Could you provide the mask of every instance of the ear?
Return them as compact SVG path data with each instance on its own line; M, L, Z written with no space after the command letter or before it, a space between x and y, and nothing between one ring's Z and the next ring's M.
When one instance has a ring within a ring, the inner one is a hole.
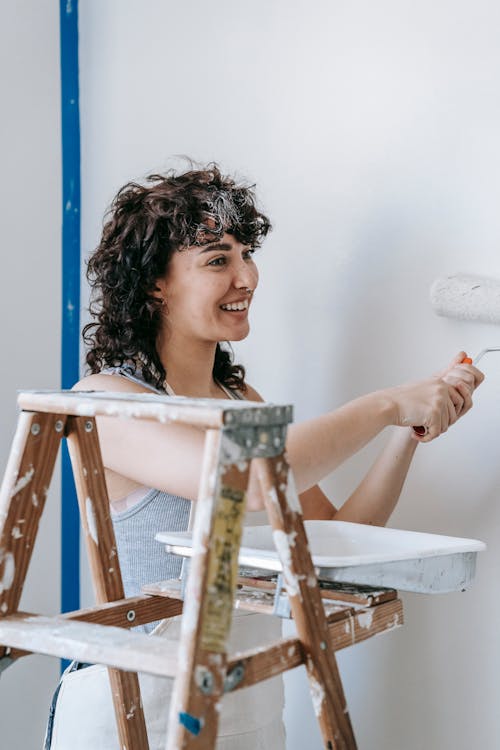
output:
M150 293L151 296L162 304L164 304L166 299L166 285L165 280L160 278L156 280L154 285Z

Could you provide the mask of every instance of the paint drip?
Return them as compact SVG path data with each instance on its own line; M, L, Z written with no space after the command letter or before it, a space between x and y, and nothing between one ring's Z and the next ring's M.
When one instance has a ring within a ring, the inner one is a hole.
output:
M4 592L9 590L14 580L15 568L15 562L13 554L10 552L5 552L0 558L0 565L3 561L3 575L0 581L0 595Z

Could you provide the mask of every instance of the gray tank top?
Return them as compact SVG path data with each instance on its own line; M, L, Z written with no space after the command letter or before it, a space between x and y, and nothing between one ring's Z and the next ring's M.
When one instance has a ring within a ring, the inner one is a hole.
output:
M154 489L150 489L145 496L129 509L111 515L116 541L125 594L126 597L137 595L145 584L179 577L181 573L182 559L178 556L166 553L164 546L154 539L157 531L187 531L191 507L191 500ZM163 393L144 381L131 365L125 365L121 367L106 368L101 371L102 374L118 374L158 393ZM158 623L154 622L136 629L150 633ZM237 392L231 390L230 394L235 398L242 398Z

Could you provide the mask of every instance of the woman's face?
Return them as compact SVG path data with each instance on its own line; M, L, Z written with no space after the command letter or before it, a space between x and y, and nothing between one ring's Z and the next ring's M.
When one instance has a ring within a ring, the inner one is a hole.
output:
M156 281L164 302L166 331L208 342L235 341L245 338L249 331L248 314L252 296L258 282L258 270L252 258L253 251L247 246L241 244L232 235L225 233L221 239L202 246L191 246L173 254L165 277Z

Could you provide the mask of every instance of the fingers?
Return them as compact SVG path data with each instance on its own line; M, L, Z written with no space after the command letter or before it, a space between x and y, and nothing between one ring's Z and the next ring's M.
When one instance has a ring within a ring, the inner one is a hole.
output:
M450 389L449 393L455 412L457 418L462 413L464 406L464 397L458 389L457 391L456 384L462 382L462 381L447 383L455 387L451 388ZM470 392L467 388L469 395Z
M452 420L456 420L456 413L454 405L449 392L452 389L441 380L438 380L433 383L429 381L430 390L427 394L428 402L428 417L423 422L423 426L427 429L424 434L416 434L415 437L420 442L430 442L448 429L448 427Z
M475 388L476 388L484 381L485 377L484 373L476 367L473 365L466 365L468 366L463 366L465 367L474 375L475 381Z
M471 391L467 385L463 382L459 382L455 387L462 397L464 401L462 409L459 415L461 417L471 409L473 405L472 395Z
M455 401L458 400L463 401L463 397L458 392L454 393L455 389L450 387L447 394L443 396L441 401L438 414L432 426L435 429L429 429L429 435L433 437L437 437L447 431L449 427L457 421L458 417L457 411L455 405Z
M472 408L472 393L484 381L484 374L473 365L462 362L467 353L461 351L455 356L446 370L433 378L415 385L415 391L410 395L419 401L419 407L415 408L417 402L411 398L409 404L401 405L404 410L399 413L409 412L415 416L419 412L425 417L419 423L425 431L417 431L413 437L420 442L430 442L445 431ZM409 415L401 419L400 424L417 424ZM409 393L403 389L403 393ZM412 407L410 412L409 405Z
M442 379L447 383L454 384L460 380L466 383L472 392L484 379L483 373L473 366L469 365L460 364L451 369Z
M445 375L442 380L453 388L451 395L457 414L457 418L462 416L469 411L472 406L472 392L484 381L484 374L474 366L461 364L456 366Z
M448 422L448 427L452 425L457 421L459 414L455 405L455 403L451 395L447 403L449 421Z
M424 422L425 434L417 433L414 438L421 442L430 442L440 435L447 431L450 426L454 424L462 413L472 405L471 394L468 385L461 381L456 385L445 383L441 380L436 385L431 402L428 419Z
M414 436L417 441L426 443L431 441L443 433L461 417L470 410L473 404L471 390L469 385L463 381L458 380L456 384L447 384L447 390L436 394L433 408L428 419L425 423L426 431L424 435L415 434Z
M468 356L466 352L464 351L460 351L451 361L448 369L452 368L456 365L461 364L466 357Z
M448 366L439 372L435 373L435 377L442 378L452 369L457 365L462 363L465 357L467 357L467 353L464 351L460 351L451 361Z
M449 365L434 376L444 379L450 374L453 373L457 376L468 374L467 375L468 380L473 388L477 388L484 380L484 374L472 364L467 364L463 361L467 356L466 352L460 351L451 361Z

